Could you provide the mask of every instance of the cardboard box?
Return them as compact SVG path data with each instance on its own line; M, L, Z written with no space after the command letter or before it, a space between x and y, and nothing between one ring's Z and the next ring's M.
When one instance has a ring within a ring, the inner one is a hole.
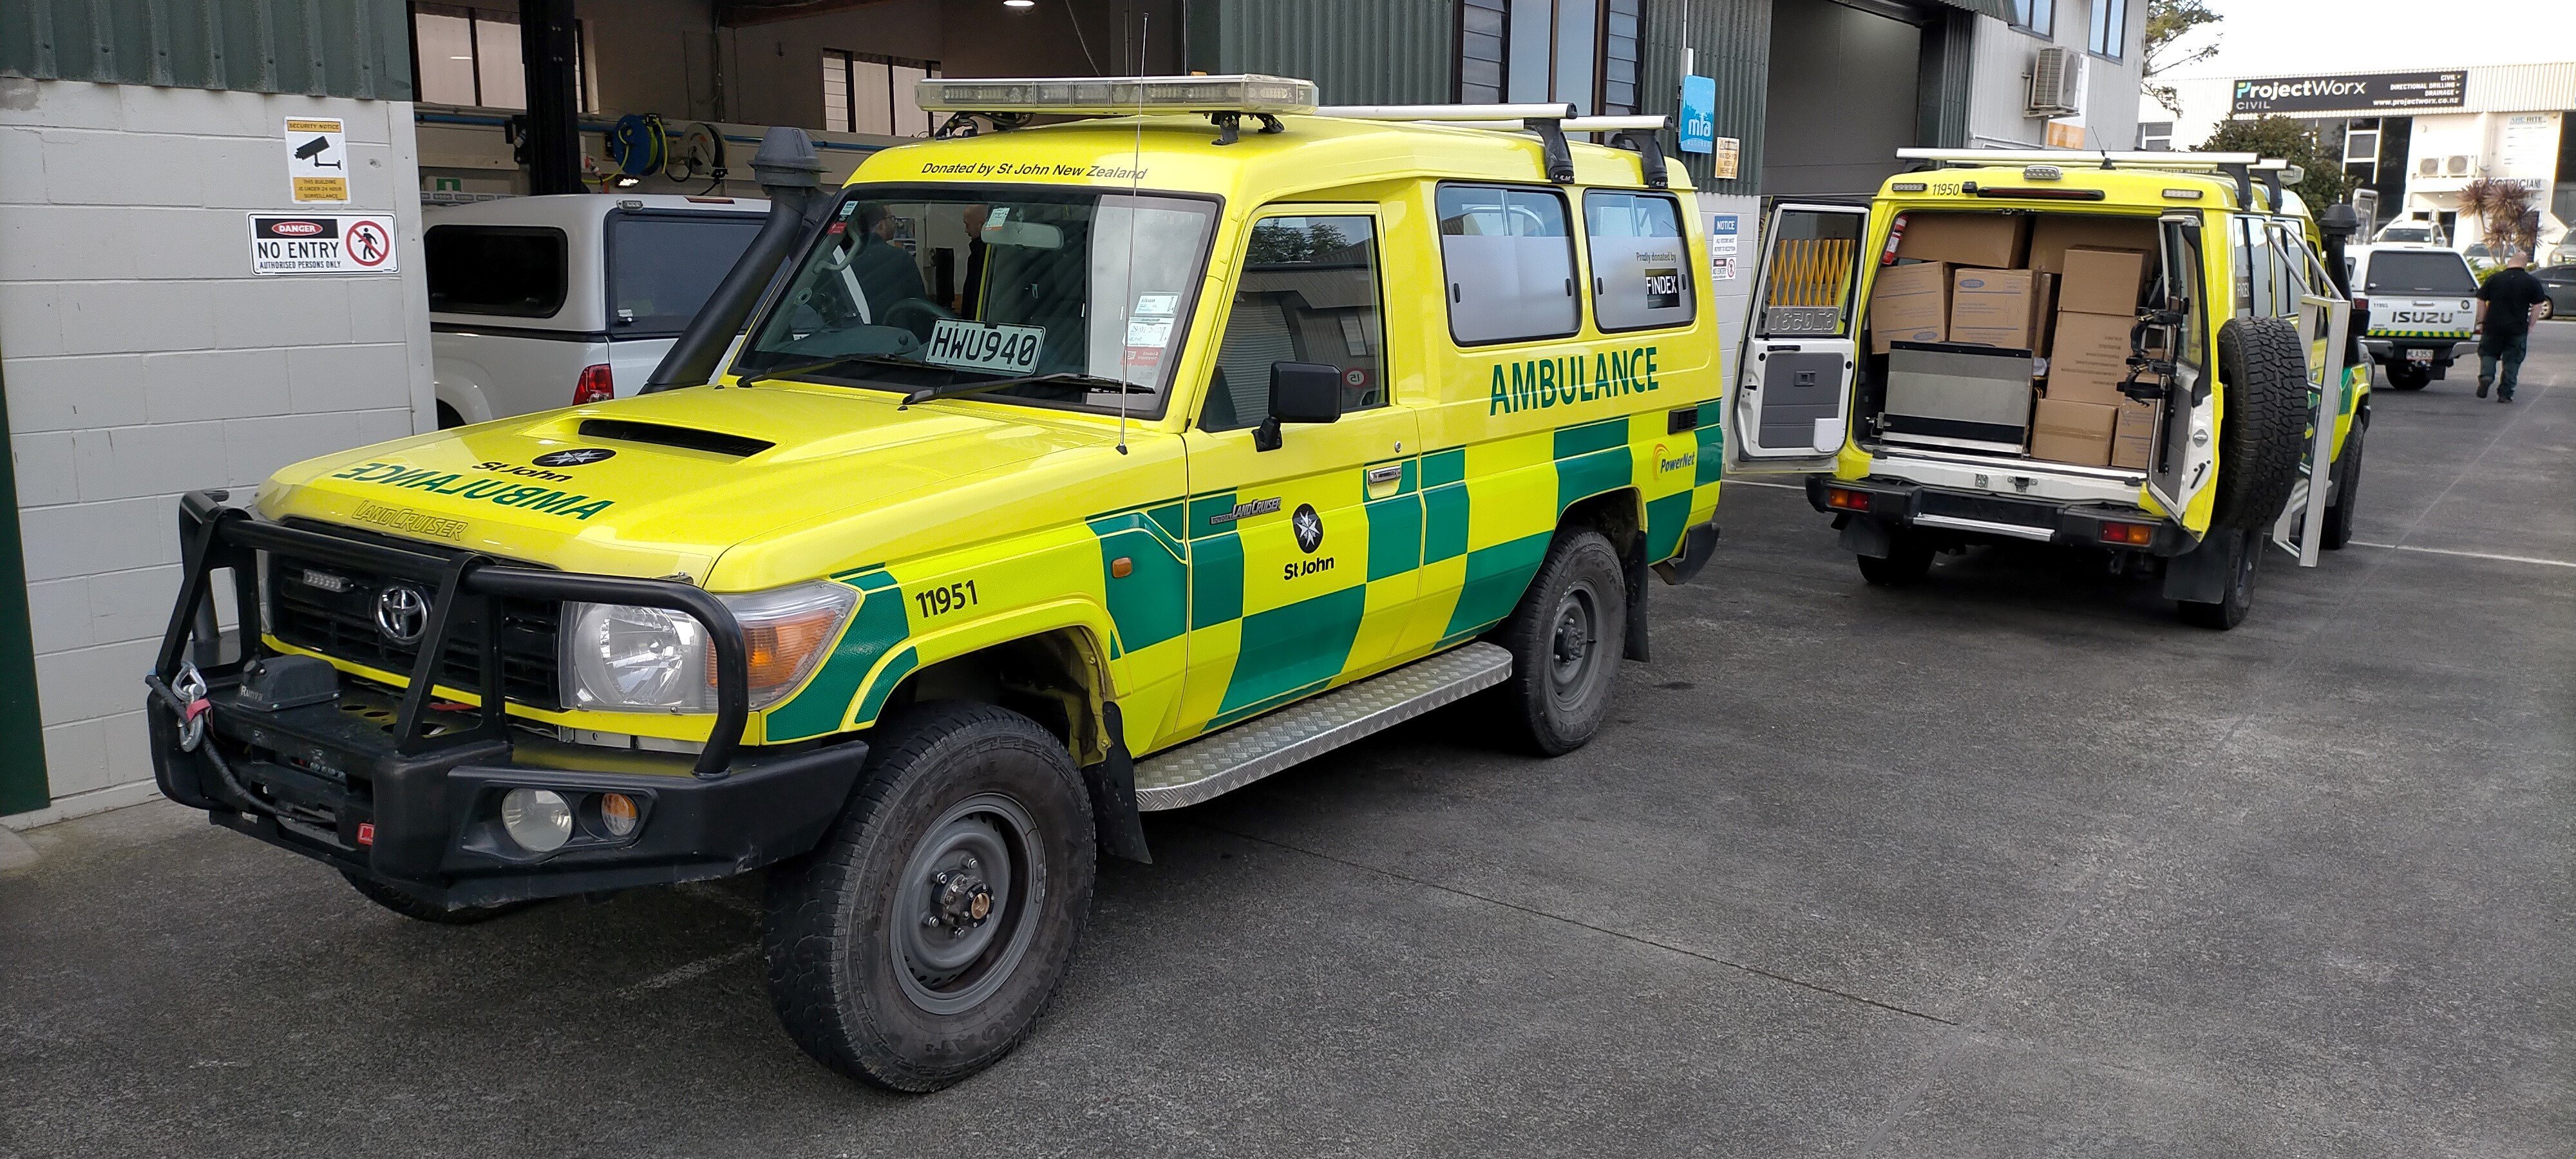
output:
M2006 269L2020 267L2030 229L2030 216L2017 214L1908 211L1896 256L1988 268Z
M2144 468L2149 465L2156 428L2156 411L2152 405L2128 401L2116 407L2116 426L2109 465L2130 468Z
M1941 262L1924 262L1882 267L1876 273L1868 309L1873 353L1888 353L1892 341L1939 343L1946 340L1951 266Z
M2051 399L2114 406L2126 400L2117 387L2128 375L2129 338L2132 322L2128 318L2061 310L2057 315L2048 367L2047 394Z
M2030 271L1963 268L1953 274L1948 341L1954 344L1987 346L2028 351L2035 355L2044 353L2052 277Z
M2033 419L2033 437L2030 453L2033 458L2077 465L2108 466L2115 434L2118 407L2045 398L2038 402Z
M2050 214L2039 214L2030 235L2027 268L2059 275L2065 273L2062 256L2067 249L2079 247L2155 253L2159 247L2153 219Z
M2063 254L2065 270L2059 291L2058 308L2062 311L2111 315L2126 319L2134 317L2152 267L2147 255L2138 251L2073 248Z

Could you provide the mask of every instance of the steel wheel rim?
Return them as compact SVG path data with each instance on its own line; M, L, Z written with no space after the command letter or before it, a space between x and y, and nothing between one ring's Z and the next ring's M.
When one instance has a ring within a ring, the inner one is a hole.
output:
M1587 585L1578 584L1570 586L1560 599L1552 620L1547 674L1551 699L1568 707L1579 704L1582 693L1598 663L1600 639L1597 602Z
M1045 856L1034 819L1017 801L1000 794L984 792L950 806L927 828L898 877L894 903L886 919L887 945L896 980L908 999L928 1013L953 1014L973 1009L1003 987L1026 954L1037 928L1036 914L1045 901ZM972 918L974 886L981 886L989 902L982 918Z

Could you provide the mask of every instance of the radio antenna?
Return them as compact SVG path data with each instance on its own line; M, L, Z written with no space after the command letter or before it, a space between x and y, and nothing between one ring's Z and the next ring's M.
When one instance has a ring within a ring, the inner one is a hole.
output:
M1121 312L1121 321L1132 330L1137 297L1134 286L1135 240L1141 221L1140 193L1142 172L1141 167L1142 119L1146 113L1145 90L1140 79L1150 27L1149 12L1140 14L1138 61L1140 76L1135 85L1138 103L1133 150L1131 154L1131 196L1128 211L1126 266L1122 289L1127 299L1127 308ZM1122 336L1118 399L1119 422L1117 450L1122 456L1129 453L1127 442L1128 396L1132 387L1127 363L1132 362L1131 347ZM1162 352L1158 350L1155 368L1160 373Z

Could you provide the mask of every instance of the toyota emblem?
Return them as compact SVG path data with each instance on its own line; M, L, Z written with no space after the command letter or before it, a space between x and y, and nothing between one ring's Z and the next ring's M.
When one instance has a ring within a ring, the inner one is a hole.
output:
M430 598L422 588L406 584L400 584L381 589L374 602L373 619L381 635L395 643L408 645L418 643L426 627L430 609Z

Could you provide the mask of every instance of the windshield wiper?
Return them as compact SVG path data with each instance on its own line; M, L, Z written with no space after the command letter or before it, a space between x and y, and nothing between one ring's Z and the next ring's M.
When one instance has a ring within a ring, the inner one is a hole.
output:
M963 395L1022 385L1041 384L1081 384L1097 390L1119 390L1129 394L1155 394L1153 388L1093 374L1073 372L1060 372L953 384L915 390L906 397L902 405L907 406L936 399Z
M737 387L748 387L758 382L780 378L793 377L831 369L839 366L857 363L888 365L919 369L925 364L888 356L872 354L849 354L793 366L766 368L741 377L735 382Z

